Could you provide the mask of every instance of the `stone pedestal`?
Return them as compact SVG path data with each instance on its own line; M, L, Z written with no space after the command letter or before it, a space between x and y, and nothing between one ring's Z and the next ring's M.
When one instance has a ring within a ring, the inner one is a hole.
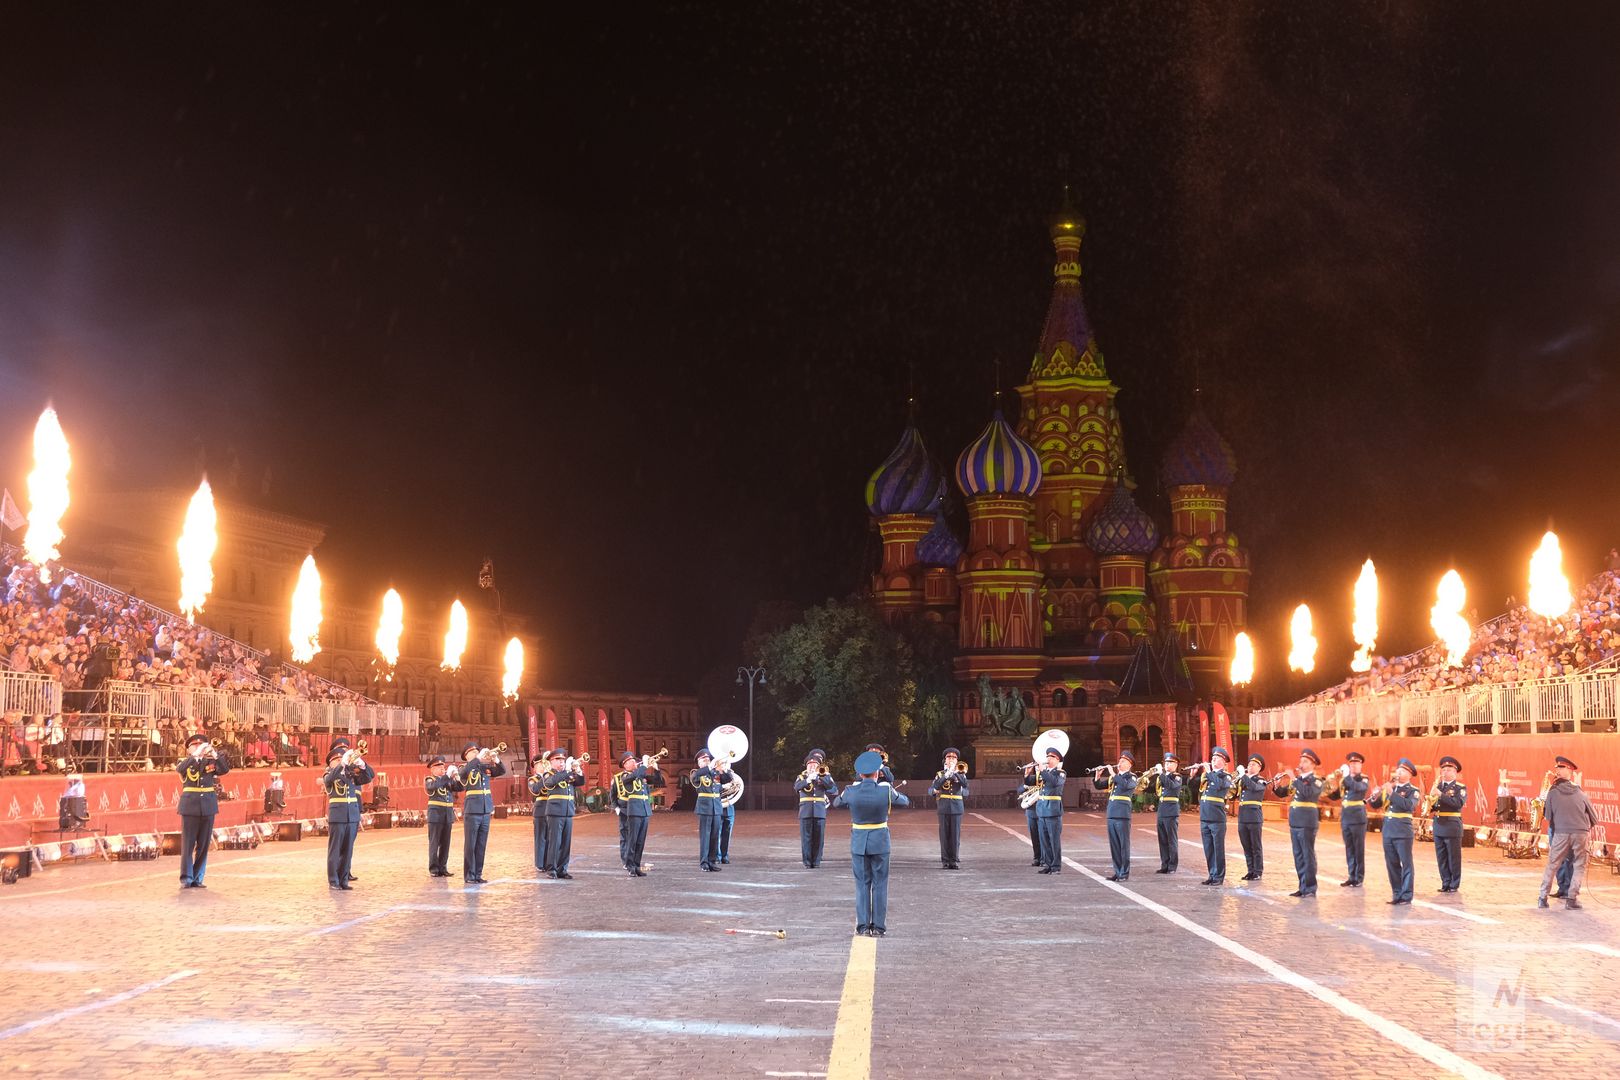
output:
M1030 762L1034 739L1014 736L978 735L971 740L975 762L974 775L986 777L999 776L1022 776L1022 766Z

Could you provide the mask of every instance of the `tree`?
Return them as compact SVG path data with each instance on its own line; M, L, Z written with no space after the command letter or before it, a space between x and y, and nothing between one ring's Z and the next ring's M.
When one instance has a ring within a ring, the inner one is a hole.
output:
M810 608L794 623L758 638L758 656L770 672L766 690L779 713L774 748L778 760L797 761L814 745L826 749L835 772L848 776L854 756L869 742L881 742L891 753L891 764L902 776L910 771L915 752L949 736L954 722L950 673L951 639L935 624L918 621L891 627L868 598L852 597Z

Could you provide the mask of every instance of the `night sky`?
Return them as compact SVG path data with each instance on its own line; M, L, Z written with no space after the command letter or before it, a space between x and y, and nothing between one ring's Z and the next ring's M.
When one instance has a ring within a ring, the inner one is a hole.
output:
M76 491L194 483L200 454L220 487L331 526L318 558L332 588L368 600L393 580L411 597L473 596L479 559L492 554L508 606L534 613L546 654L530 660L541 685L687 690L712 666L739 662L738 637L762 601L814 602L861 586L877 552L861 500L863 480L897 440L912 385L929 448L946 464L988 419L998 358L1008 391L1027 370L1050 289L1046 220L1069 182L1090 225L1082 256L1089 307L1119 398L1141 500L1163 518L1157 461L1190 409L1194 385L1240 457L1231 521L1254 555L1253 621L1263 667L1277 668L1292 604L1313 602L1331 678L1347 663L1349 586L1369 553L1385 578L1384 653L1424 643L1435 578L1457 564L1482 615L1498 611L1550 519L1584 575L1620 537L1620 66L1620 9L1607 5L1456 5L1211 3L820 4L591 12L444 3L407 16L390 4L0 5L0 476L21 491L33 417L53 397L77 451Z

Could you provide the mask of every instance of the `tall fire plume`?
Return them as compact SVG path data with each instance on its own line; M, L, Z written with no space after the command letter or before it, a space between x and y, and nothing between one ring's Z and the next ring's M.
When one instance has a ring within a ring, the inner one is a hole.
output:
M394 668L398 661L400 648L399 644L403 629L403 604L402 597L396 589L390 587L383 596L380 618L375 638L377 649L386 662L390 670Z
M1460 574L1454 569L1446 572L1437 586L1436 603L1431 609L1431 625L1438 638L1447 647L1446 663L1450 666L1460 666L1467 655L1471 641L1472 630L1463 613L1466 603L1466 589Z
M213 586L212 559L217 549L217 514L210 486L205 476L190 501L177 547L180 570L180 595L177 609L193 623L202 611Z
M1550 619L1557 618L1567 613L1574 603L1568 579L1563 570L1561 548L1557 535L1551 530L1545 533L1537 550L1530 559L1528 605L1532 612Z
M524 669L524 651L521 641L515 636L506 644L505 655L505 670L502 682L502 695L505 700L510 701L517 697Z
M1254 674L1255 660L1254 648L1250 636L1245 632L1239 632L1234 639L1234 649L1230 667L1230 681L1233 686L1242 686L1251 683Z
M304 663L310 662L320 650L319 631L322 620L321 579L312 554L307 556L301 567L292 600L290 627L291 656L294 661Z
M1316 651L1318 643L1313 634L1313 625L1311 613L1308 605L1302 603L1293 612L1290 625L1291 645L1288 661L1290 670L1307 673L1314 669Z
M451 605L449 616L449 627L444 639L444 658L440 668L452 671L459 671L468 639L468 621L467 610L458 598Z
M1351 670L1357 672L1370 671L1378 630L1378 612L1379 592L1377 576L1373 560L1369 558L1364 563L1353 591L1354 611L1352 635L1358 647L1352 659Z
M38 419L34 433L34 466L27 478L29 503L28 524L23 543L24 558L38 567L41 580L48 582L50 578L47 564L60 556L59 547L64 535L60 522L70 503L68 478L72 460L68 444L54 407L47 406Z

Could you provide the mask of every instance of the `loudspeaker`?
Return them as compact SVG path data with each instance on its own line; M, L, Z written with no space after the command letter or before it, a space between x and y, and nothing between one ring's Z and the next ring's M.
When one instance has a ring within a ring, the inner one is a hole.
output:
M16 878L30 877L33 860L32 851L29 847L0 848L0 868L9 876Z
M182 832L165 832L160 834L160 850L163 855L176 855L180 853L183 836Z
M508 817L508 807L505 805L497 805L492 808L492 819L504 819Z
M303 826L300 820L277 822L275 826L275 839L279 841L290 841L294 842L301 841L303 832Z

